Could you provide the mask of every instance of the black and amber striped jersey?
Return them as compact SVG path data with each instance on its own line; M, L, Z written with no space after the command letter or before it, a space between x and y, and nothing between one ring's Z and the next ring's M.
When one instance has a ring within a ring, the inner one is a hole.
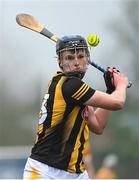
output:
M41 162L53 167L64 170L69 172L78 173L84 172L85 168L82 158L85 147L86 148L89 138L89 132L88 127L83 115L84 110L86 106L84 104L95 92L95 90L91 88L80 79L76 77L71 77L66 76L62 73L57 73L52 79L49 84L47 93L45 95L42 104L41 110L39 114L39 123L36 141L34 147L32 148L32 152L30 157Z

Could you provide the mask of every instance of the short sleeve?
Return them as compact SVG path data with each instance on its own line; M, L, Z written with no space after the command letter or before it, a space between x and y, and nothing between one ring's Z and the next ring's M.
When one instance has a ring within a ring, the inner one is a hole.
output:
M63 83L62 90L64 98L65 99L67 103L74 103L80 105L82 105L88 100L92 97L95 92L95 90L90 87L80 79L78 78L69 78Z

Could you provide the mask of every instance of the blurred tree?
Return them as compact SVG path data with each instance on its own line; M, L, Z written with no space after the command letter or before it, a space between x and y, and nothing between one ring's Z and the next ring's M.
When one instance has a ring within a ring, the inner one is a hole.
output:
M107 29L115 35L111 37L116 39L115 44L117 45L112 53L112 58L117 67L122 70L123 67L125 67L127 72L129 73L129 76L132 76L133 86L127 92L127 102L125 107L123 111L119 111L114 113L103 135L93 140L94 159L96 168L99 168L103 159L105 155L112 152L118 155L120 160L120 165L117 170L118 170L118 178L139 178L138 166L139 152L139 121L138 123L139 115L139 97L138 93L139 85L139 67L138 63L139 55L139 40L138 36L139 28L139 0L132 1L120 1L119 4L121 11L119 19L114 19L107 25Z
M139 122L138 124L139 112L138 110L139 106L139 98L138 94L139 84L139 67L138 63L139 55L139 38L137 37L139 30L139 1L137 0L133 0L135 1L125 1L121 3L120 4L123 10L120 21L116 20L111 23L110 26L112 30L116 35L117 36L115 36L118 42L119 47L115 50L116 52L116 53L114 57L116 57L117 52L121 55L123 53L127 53L128 56L127 56L125 60L119 57L120 62L124 61L125 64L127 62L125 61L130 61L130 65L128 65L129 71L134 71L130 73L133 74L133 85L130 90L129 88L128 91L128 97L126 107L124 111L124 113L117 113L120 114L114 118L116 119L120 119L120 124L115 122L114 127L118 126L117 127L116 130L117 138L117 142L122 143L118 145L120 148L123 144L124 146L123 154L128 156L132 155L132 157L138 157L139 159L139 132ZM132 142L132 145L129 143Z
M33 144L33 140L35 140L36 129L38 124L37 119L37 113L35 113L39 111L40 106L39 101L40 103L40 81L35 80L35 82L31 79L30 86L32 90L32 94L28 95L26 95L27 99L26 100L25 96L21 98L21 97L13 95L10 91L9 81L3 78L3 79L4 80L0 79L0 93L1 97L0 106L0 114L1 112L0 121L0 146L15 145L28 145Z
M128 70L131 77L133 73L132 82L133 80L133 86L129 93L131 93L132 97L131 101L139 101L138 91L139 85L139 67L138 63L139 53L139 40L138 36L139 28L139 1L137 0L132 1L128 0L129 1L124 1L119 4L122 10L120 20L119 19L115 19L114 21L109 24L109 30L110 28L115 35L115 38L117 42L118 47L115 49L114 50L113 55L113 59L115 59L115 62L122 64L123 62L127 68L127 72ZM128 63L129 61L130 63L129 65Z

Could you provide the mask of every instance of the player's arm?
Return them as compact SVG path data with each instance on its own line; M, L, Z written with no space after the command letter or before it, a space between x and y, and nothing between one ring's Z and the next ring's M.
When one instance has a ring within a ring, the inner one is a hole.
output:
M114 72L113 75L113 82L115 86L115 90L110 94L105 93L100 91L95 91L95 92L91 98L85 102L85 105L87 105L95 107L99 107L105 109L115 111L113 110L118 110L123 108L126 100L126 91L128 83L128 81L127 77L123 74L119 72Z
M93 107L89 106L88 107L88 114L89 112L88 121L88 126L90 131L96 134L102 134L105 127L106 126L110 116L112 112L112 111L100 108L98 108L94 111Z
M98 107L94 113L92 106L89 106L89 119L88 123L89 129L93 132L97 134L101 134L103 131L111 114L111 110L117 110L122 108L125 102L126 98L126 88L127 78L122 74L117 73L117 71L116 70L116 74L113 74L114 78L115 88L116 86L115 91L113 91L111 95L97 91L94 94L85 104L89 103L87 102L92 102L92 98L93 100L94 106L100 107L99 109Z
M113 98L108 99L107 97L106 100L105 101L105 96L103 100L101 99L98 100L102 102L98 102L101 104L97 104L98 106L103 107L105 108L97 108L96 111L93 111L93 109L90 105L89 107L89 111L88 126L90 130L91 131L97 134L102 134L105 127L106 126L112 111L110 110L117 110L122 108L124 103L123 102L125 102L125 97L124 95L122 96L118 99L118 98L120 95L118 97L118 92L115 96L114 91L112 97ZM123 98L122 103L120 102L122 98ZM112 95L108 95L108 97L110 96ZM105 104L102 103L106 102L105 103ZM96 91L95 93L97 93ZM123 94L125 94L124 92ZM107 96L107 94L105 95ZM114 95L114 99L113 97ZM95 97L95 94L94 95Z

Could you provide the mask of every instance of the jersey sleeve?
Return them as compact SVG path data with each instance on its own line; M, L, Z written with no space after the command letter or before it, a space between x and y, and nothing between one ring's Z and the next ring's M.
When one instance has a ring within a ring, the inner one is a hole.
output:
M95 90L90 87L80 79L78 78L70 78L66 80L63 85L62 90L64 98L66 101L66 102L78 104L78 105L82 105L88 100L92 97L95 92Z

